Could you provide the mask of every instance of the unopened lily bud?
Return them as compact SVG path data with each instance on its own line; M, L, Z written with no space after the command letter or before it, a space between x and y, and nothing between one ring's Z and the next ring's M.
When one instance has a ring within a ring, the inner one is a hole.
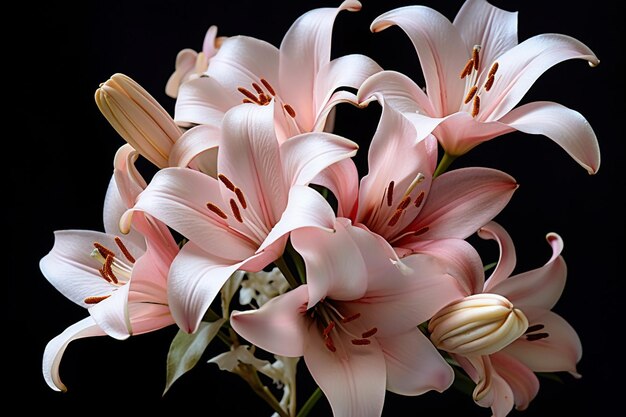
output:
M143 88L128 76L119 73L114 75L96 90L95 99L100 110L117 132L144 157L160 168L169 167L168 160L171 149L182 133L172 118L154 98Z
M469 296L442 309L430 320L428 328L434 345L439 349L464 356L477 355L487 355L499 351L524 334L528 327L528 321L523 312L515 308L509 300L497 294L484 293Z

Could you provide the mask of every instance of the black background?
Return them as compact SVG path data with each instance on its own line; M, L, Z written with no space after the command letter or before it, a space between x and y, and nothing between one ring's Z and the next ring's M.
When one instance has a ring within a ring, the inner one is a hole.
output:
M202 362L162 397L167 352L175 327L121 341L103 337L78 340L69 345L61 366L61 376L70 390L65 394L50 391L41 375L41 358L46 342L88 314L58 293L39 272L38 261L53 247L53 231L68 228L101 230L102 201L111 172L114 153L123 142L97 110L92 96L97 86L117 71L135 78L173 114L174 100L166 96L163 88L174 67L176 53L187 46L199 50L207 27L216 23L220 35L243 34L258 37L278 46L289 26L301 14L314 7L339 5L339 1L206 1L134 2L97 0L74 6L59 2L36 6L23 2L12 16L20 28L6 36L5 103L11 106L4 152L9 163L8 217L9 271L4 296L10 327L2 338L5 349L4 380L10 384L3 407L15 403L25 412L39 408L72 414L91 410L115 412L118 407L144 411L197 410L208 416L271 415L271 410L258 400L236 376L218 371L216 366ZM551 141L543 137L513 133L486 143L455 162L452 167L479 165L503 169L517 179L521 186L497 220L508 229L517 246L519 272L541 266L551 254L543 236L552 230L565 238L564 256L569 266L568 285L555 309L577 329L585 350L579 366L581 381L564 375L564 384L542 379L542 390L526 412L511 412L512 416L566 415L571 416L614 415L620 406L621 368L621 295L623 291L624 225L623 123L624 111L624 25L615 2L594 2L576 8L571 1L493 1L506 10L519 11L519 41L543 32L565 33L586 43L602 61L596 69L579 60L565 62L545 72L522 101L554 100L585 114L598 136L603 158L599 174L590 176ZM397 27L372 35L368 25L379 13L414 2L364 0L362 12L339 14L334 31L333 56L356 52L368 54L386 69L396 69L420 81L419 63L409 40ZM384 415L444 415L489 416L489 411L475 406L469 398L452 390L443 395L432 393L414 399L388 394ZM363 160L380 111L375 104L365 111L340 105L336 132L361 143L359 161ZM453 19L463 1L421 1ZM303 401L312 388L304 368L299 375L299 401ZM327 403L322 399L311 416L331 415ZM218 349L210 347L207 358Z

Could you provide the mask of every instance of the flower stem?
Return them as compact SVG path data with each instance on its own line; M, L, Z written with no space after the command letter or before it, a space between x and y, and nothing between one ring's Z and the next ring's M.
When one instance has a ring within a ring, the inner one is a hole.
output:
M433 175L433 178L445 172L450 165L457 157L456 155L451 155L445 152L435 171Z
M321 390L318 386L315 391L311 395L298 413L296 417L307 417L310 412L319 400L323 395Z
M290 417L288 413L283 409L278 401L269 389L262 382L259 377L257 372L254 367L248 364L240 363L237 373L246 381L255 393L262 399L281 417Z
M276 265L285 277L292 289L297 288L300 284L289 268L283 256L274 261Z

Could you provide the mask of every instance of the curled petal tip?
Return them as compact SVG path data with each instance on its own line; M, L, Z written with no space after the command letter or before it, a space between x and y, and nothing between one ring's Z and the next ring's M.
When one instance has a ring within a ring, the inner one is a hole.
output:
M589 60L588 62L589 66L593 68L598 66L599 65L601 61L600 60L596 58L595 60Z

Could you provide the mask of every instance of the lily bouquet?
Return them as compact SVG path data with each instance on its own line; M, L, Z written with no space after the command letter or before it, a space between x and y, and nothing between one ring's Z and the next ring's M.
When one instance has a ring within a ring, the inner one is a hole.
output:
M400 72L382 69L373 58L355 53L331 59L331 35L337 13L361 9L357 0L346 0L335 8L318 8L305 13L292 24L279 47L249 36L218 37L216 26L209 27L200 53L187 48L179 53L165 92L177 100L173 118L139 83L119 72L99 86L95 95L97 106L126 143L116 152L103 210L104 231L68 230L56 232L53 249L39 262L43 275L65 296L87 309L89 315L48 342L43 357L43 377L53 390L65 390L58 369L67 344L79 338L107 335L120 340L174 325L180 327L167 355L165 391L197 364L210 343L219 345L223 352L208 361L241 377L278 417L306 416L319 398L325 395L335 416L381 416L386 391L413 397L432 390L443 392L458 382L470 383L473 401L500 417L526 408L539 391L538 373L568 372L575 377L582 350L576 331L552 309L565 287L566 269L561 236L551 232L545 236L553 254L542 267L513 275L517 257L511 237L494 219L505 207L518 187L516 180L501 170L482 167L451 168L453 161L481 143L515 130L550 137L591 175L600 168L600 154L596 136L582 114L553 102L534 102L517 106L537 78L554 64L577 57L595 67L600 61L582 42L564 35L542 34L517 43L517 14L496 8L484 0L466 0L453 22L431 8L417 5L390 10L372 21L374 33L395 25L401 28L412 42L423 71L424 88ZM332 133L340 105L380 106L378 128L364 150L352 140ZM319 388L298 408L295 371L308 371ZM473 237L494 241L499 248L498 262L485 266ZM358 152L367 152L367 172L362 176L353 159ZM139 157L157 167L153 177L140 172Z

